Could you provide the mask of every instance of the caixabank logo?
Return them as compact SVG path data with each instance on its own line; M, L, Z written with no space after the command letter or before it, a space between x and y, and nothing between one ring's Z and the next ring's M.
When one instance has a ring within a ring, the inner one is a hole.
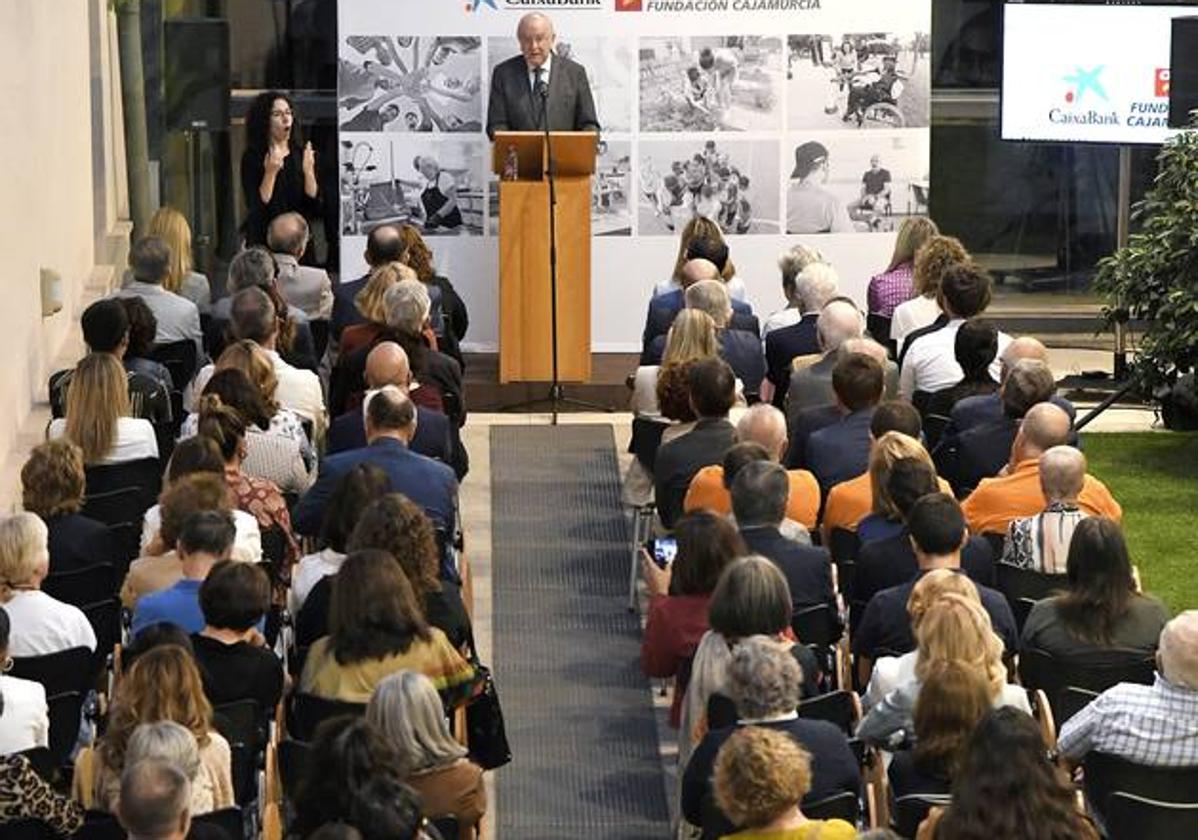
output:
M1098 65L1091 68L1076 66L1071 73L1063 76L1062 80L1068 85L1063 95L1064 105L1050 109L1048 116L1050 121L1055 124L1089 125L1094 126L1105 125L1118 126L1120 122L1117 112L1113 110L1098 110L1099 104L1108 102L1108 96L1102 81L1102 75L1106 65Z

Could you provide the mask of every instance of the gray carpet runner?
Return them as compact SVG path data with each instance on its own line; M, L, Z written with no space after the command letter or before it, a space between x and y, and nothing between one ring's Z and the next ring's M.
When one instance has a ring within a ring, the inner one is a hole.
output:
M493 625L495 673L514 761L497 772L498 840L563 840L582 837L609 840L645 840L669 836L669 822L648 682L639 669L640 626L625 609L627 570L627 528L620 508L618 465L610 426L509 427L491 428Z

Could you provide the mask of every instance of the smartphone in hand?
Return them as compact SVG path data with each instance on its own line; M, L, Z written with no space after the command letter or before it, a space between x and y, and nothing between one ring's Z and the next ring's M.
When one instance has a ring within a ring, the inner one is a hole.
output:
M677 542L675 538L671 537L662 537L653 540L651 555L656 565L663 570L668 569L676 557L677 549Z

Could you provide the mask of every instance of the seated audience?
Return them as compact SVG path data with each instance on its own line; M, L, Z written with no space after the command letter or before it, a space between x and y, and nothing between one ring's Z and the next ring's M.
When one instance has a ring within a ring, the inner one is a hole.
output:
M947 795L963 761L967 741L977 724L992 706L991 688L984 672L968 663L952 659L941 659L924 668L924 678L914 708L912 723L914 738L914 748L895 751L887 771L892 800L907 795Z
M769 460L779 463L788 446L785 416L779 409L767 404L758 404L749 408L737 423L736 432L739 444L756 443L763 447ZM721 515L726 515L731 512L730 488L732 477L727 474L723 465L716 464L700 469L691 481L684 502L685 511L705 509ZM786 518L801 525L809 531L814 530L820 505L820 489L814 476L805 469L787 470L789 489Z
M1057 658L1090 665L1119 664L1147 657L1155 651L1160 634L1168 619L1167 610L1157 598L1139 593L1121 528L1112 520L1094 516L1078 523L1069 544L1066 567L1068 587L1064 593L1038 601L1032 609L1022 630L1023 648L1038 648Z
M793 246L780 254L777 263L781 276L782 291L786 302L785 307L772 313L763 320L761 329L763 341L773 331L796 325L806 317L808 322L805 332L808 339L808 346L814 347L815 333L815 318L826 299L809 311L803 305L802 295L799 288L799 279L805 269L814 264L827 262L818 250L800 243Z
M831 266L820 260L810 263L801 269L794 281L794 295L798 300L798 309L785 311L801 311L802 315L795 323L767 332L764 344L767 369L768 386L772 391L768 400L781 409L786 406L793 369L792 364L795 359L821 353L821 347L818 335L818 321L823 308L838 294L838 276ZM780 264L783 268L785 289L785 274L794 259L794 250L785 253ZM763 385L763 400L766 395Z
M450 732L438 692L427 676L405 669L384 678L374 690L367 708L366 719L397 754L401 779L420 796L422 814L432 820L452 816L458 820L461 837L466 837L486 812L486 794L483 782L483 770L467 757L467 749L456 741Z
M445 340L450 342L449 348L456 348L457 343L465 337L469 322L468 313L464 302L448 278L438 274L433 264L433 253L416 227L406 223L400 227L400 235L405 247L405 252L400 260L416 272L417 279L427 287L437 315L434 326L439 343ZM460 361L460 352L455 349L442 349Z
M0 756L40 748L48 747L49 723L45 689L41 683L0 673ZM0 663L10 663L9 650L11 623L6 608L0 608ZM0 807L0 815L5 809Z
M1000 390L1003 412L1002 419L976 426L963 432L954 432L943 437L934 455L939 470L953 485L959 497L965 497L982 479L998 475L1009 460L1012 446L1021 421L1032 406L1048 400L1057 387L1051 372L1042 362L1021 359L1004 379Z
M685 665L694 654L700 640L709 628L708 615L713 592L724 569L735 559L746 554L747 550L736 529L723 518L702 510L684 514L675 524L673 534L677 547L673 562L663 569L646 552L642 552L641 567L649 598L641 652L642 669L647 676L661 678L675 677L670 712L670 725L678 728L682 701L686 688Z
M1002 475L984 479L962 504L971 532L975 534L1006 533L1012 521L1035 514L1043 510L1046 503L1040 484L1040 458L1048 449L1066 444L1071 426L1068 415L1053 403L1039 403L1028 409L1013 443L1010 460ZM1102 482L1087 473L1078 497L1078 507L1090 515L1101 515L1120 522L1123 510Z
M210 474L224 479L224 461L219 447L211 438L195 436L182 441L175 447L168 465L163 492L178 480L193 474ZM256 563L262 560L261 533L256 519L248 512L231 508L235 529L235 534L232 557L238 561ZM145 512L140 540L140 551L143 556L160 554L170 550L171 546L158 539L162 517L161 505L157 502ZM222 508L232 506L232 499L226 495Z
M11 623L12 633L7 648L8 656L20 658L47 655L78 647L94 650L97 642L92 626L79 608L62 602L41 591L41 585L49 571L48 536L46 525L35 515L25 511L0 519L0 603Z
M128 792L126 788L130 775L147 762L164 761L182 772L188 783L187 799L180 798L190 814L192 807L191 797L196 788L204 783L202 775L204 768L196 738L186 727L169 720L139 724L129 737L125 757L126 770L122 774L120 795L116 807L117 817L123 822L129 822L127 814L129 804L124 798ZM200 840L204 835L191 831L186 834L192 840Z
M665 335L677 314L685 308L696 308L696 301L687 294L694 285L706 281L716 282L725 294L717 298L709 292L703 297L702 306L721 326L733 330L751 332L758 335L759 324L747 302L732 296L721 275L720 264L727 259L726 247L709 247L710 240L694 240L691 255L687 257L682 267L684 284L682 288L653 298L650 303L644 331L641 364L650 364L661 358Z
M944 431L945 436L962 433L976 426L1001 420L1005 416L999 388L988 394L961 399L952 409L949 423ZM1042 342L1032 336L1021 336L1013 339L1000 356L1000 386L1020 360L1032 360L1048 365L1049 359L1048 351ZM1055 392L1049 400L1068 413L1071 423L1075 415L1075 408L1071 402Z
M868 602L859 625L853 628L852 649L859 660L865 658L861 665L861 673L868 673L870 662L882 652L902 654L915 648L907 611L907 604L913 589L921 576L935 569L960 569L962 547L965 543L966 529L961 509L954 499L946 494L930 494L919 499L911 508L907 517L907 524L919 571L913 579L904 584L879 591ZM1018 651L1018 635L1014 618L1005 597L1001 593L979 585L979 596L1007 652L1013 653Z
M904 512L921 496L938 490L934 468L929 470L928 461L915 454L909 458L892 456L897 451L916 453L923 447L918 440L908 438L895 440L901 433L891 432L875 445L871 443L869 465L872 500L871 512L857 523L858 540L861 545L902 535L904 531ZM899 498L907 503L905 507L900 505Z
M93 303L86 308L79 319L84 341L90 353L109 355L122 363L127 387L129 415L158 424L168 424L172 418L170 395L172 384L168 373L162 378L165 368L142 358L135 366L130 349L133 339L133 331L127 308L121 299L106 298ZM75 377L75 369L56 372L49 380L49 398L52 417L57 418L65 417L70 386ZM133 298L141 304L144 309L146 304L139 298Z
M114 294L118 297L140 296L153 312L157 325L156 343L165 344L191 339L196 345L197 358L204 358L203 337L197 303L180 293L171 290L165 286L172 271L173 251L163 239L153 234L139 238L130 249L128 261L132 279Z
M118 683L104 734L95 747L83 749L76 758L73 785L74 796L86 807L115 812L120 791L120 776L125 767L131 737L140 724L170 721L180 724L192 734L199 748L200 767L191 790L191 810L193 814L203 814L233 805L230 746L213 725L211 705L204 695L200 675L188 650L169 644L156 647L139 656Z
M735 377L729 365L720 358L697 361L691 366L688 380L691 403L697 419L693 430L662 445L658 451L654 468L655 496L658 513L663 524L669 529L682 513L685 494L695 474L703 467L720 462L724 453L735 441L735 429L726 417L735 400Z
M190 635L177 625L168 623L151 624L134 636L132 636L122 648L120 675L126 674L137 660L147 652L160 647L173 645L182 648L191 657L194 653Z
M301 307L288 303L281 292L278 281L279 269L274 258L268 250L260 245L241 250L229 264L228 279L228 294L213 305L214 339L219 350L226 340L239 340L253 337L242 332L238 322L236 298L241 291L255 288L265 293L271 302L276 323L275 336L275 348L286 362L295 367L312 371L316 369L315 348L308 316Z
M265 644L257 628L271 604L270 578L257 565L224 561L215 565L199 589L199 603L203 619L203 628L190 636L195 658L201 676L205 695L214 706L250 699L257 703L259 713L265 721L271 718L283 690L283 668L279 659Z
M678 251L673 272L670 278L656 284L653 291L654 298L672 294L685 289L687 285L685 269L687 262L700 256L709 259L723 249L723 259L712 260L717 266L721 278L728 287L730 297L738 301L744 301L747 295L743 281L737 276L735 266L729 257L726 241L719 224L703 216L695 216L685 224L680 235ZM682 308L679 300L676 310Z
M377 465L360 462L343 475L334 489L325 513L319 537L324 548L315 553L302 557L292 571L288 607L293 616L298 616L305 601L315 585L324 578L336 574L345 558L347 541L362 513L371 502L389 491L388 475Z
M747 555L729 563L721 575L712 596L708 615L710 630L703 635L693 657L690 680L682 702L679 738L679 767L685 766L693 749L708 729L707 718L709 702L724 690L731 653L738 641L756 635L768 636L783 645L800 665L803 697L816 696L821 676L818 659L805 645L795 643L791 625L791 598L785 577L773 562L759 555Z
M308 246L309 228L306 220L302 214L295 212L280 213L271 221L267 233L267 244L277 269L276 281L279 291L288 304L302 310L309 320L328 319L331 315L333 300L331 279L325 270L314 266L300 265L299 260Z
M694 363L706 359L717 358L719 353L715 323L705 311L684 308L678 315L667 334L667 347L660 366L643 366L638 370L657 369L654 385L654 395L661 418L684 426L680 429L667 430L662 436L663 443L672 431L676 437L678 433L689 431L696 419L690 398L690 371ZM735 385L738 399L744 386L738 380Z
M387 331L387 309L385 299L387 291L401 281L417 281L416 273L410 267L400 262L394 262L374 268L367 283L355 298L355 305L362 319L359 323L344 327L339 339L338 348L339 356L347 356L379 340L380 336Z
M951 786L952 805L944 810L934 808L920 828L916 840L965 840L969 838L1027 837L1029 827L1035 826L1037 837L1079 840L1099 840L1099 834L1090 820L1078 810L1073 788L1062 776L1051 758L1038 726L1029 716L1013 708L995 708L983 717L969 738L961 764Z
M716 804L719 795L713 775L723 748L738 732L751 731L758 727L783 736L806 753L810 761L806 788L789 804L792 808L801 799L812 802L847 791L856 794L860 791L860 771L842 731L832 723L801 718L797 713L803 676L799 665L781 644L764 636L753 636L739 640L732 652L727 669L727 689L735 704L738 721L735 725L707 733L686 764L681 783L681 809L688 823L702 827L704 838L723 837L734 831L734 824L745 825L723 800Z
M419 505L437 528L447 535L455 534L457 526L457 482L452 470L446 465L416 453L409 448L416 427L416 413L414 403L396 387L389 385L367 394L364 406L367 446L327 457L321 462L317 481L301 499L295 510L295 525L300 534L314 534L318 532L334 489L345 474L359 464L366 463L377 465L387 473L390 491L401 493Z
M1026 692L1022 687L1008 683L1006 669L1003 663L1003 644L992 628L989 616L977 598L944 592L926 610L918 622L915 633L917 645L912 675L887 693L866 714L857 729L857 738L885 746L895 746L914 737L912 718L922 687L929 680L929 668L937 662L955 661L984 675L987 685L987 695L992 706L1009 705L1031 714Z
M85 476L81 449L67 439L44 442L32 450L21 471L23 509L40 517L47 527L51 574L77 571L98 563L113 562L116 558L107 525L80 514L84 500Z
M1198 643L1198 610L1188 610L1173 618L1161 631L1157 653L1157 672L1153 686L1122 683L1107 690L1062 725L1058 741L1059 753L1072 764L1079 764L1091 750L1113 755L1136 764L1157 767L1198 767Z
M141 297L118 298L125 311L129 325L127 341L122 361L127 373L144 376L161 385L166 391L167 405L170 406L170 392L176 390L174 378L166 365L151 357L154 351L157 326L153 313ZM132 387L130 393L131 402L136 403ZM188 378L195 373L194 368L187 372ZM164 412L162 416L170 419L173 415ZM141 416L135 404L134 411L137 416Z
M737 474L731 489L733 509L742 538L750 551L766 557L777 565L786 577L795 612L820 604L827 604L834 620L838 613L836 594L833 586L830 557L826 549L796 542L783 536L779 528L785 516L788 488L787 475L780 465L766 461L756 461L745 465Z
M109 353L91 353L79 362L73 373L67 395L65 417L52 420L47 431L48 439L66 438L81 447L85 465L117 464L135 460L159 457L159 451L154 426L147 420L131 416L126 373L117 358Z
M205 275L194 270L192 254L192 233L186 215L167 204L158 208L151 217L148 228L148 234L161 238L170 251L168 272L162 283L162 287L193 302L201 315L207 314L211 307L211 291L208 279ZM132 278L128 271L121 284L126 285Z
M424 840L421 800L417 793L403 782L402 761L391 742L363 717L340 716L323 722L316 729L311 756L301 777L294 801L296 810L291 830L297 837L310 837L325 824L340 823L356 829L362 840Z
M954 356L963 373L961 380L954 384L929 394L921 410L925 420L927 443L931 450L935 448L955 406L966 398L995 394L999 389L999 383L992 377L990 369L998 353L998 331L992 322L981 318L971 318L961 325L954 339Z
M390 263L403 261L406 249L405 241L401 236L398 226L391 224L380 224L372 229L367 236L363 257L369 270L366 275L352 280L344 279L334 287L332 313L330 325L330 354L335 362L337 354L334 350L345 327L364 320L355 303L357 296L367 284L374 269Z
M870 279L867 291L868 313L889 320L897 307L915 297L914 278L914 267L915 255L924 244L939 233L937 226L931 219L921 216L905 218L899 228L891 258L886 270ZM885 342L891 340L891 335L874 336L877 341Z
M276 485L267 480L246 474L243 467L247 452L246 436L248 425L244 417L235 409L224 404L217 394L204 394L199 405L198 435L213 440L220 450L224 463L224 478L237 508L253 515L261 531L279 533L284 541L284 558L266 557L269 562L284 562L288 568L298 558L298 545L292 530L291 518L287 504Z
M822 356L811 365L787 373L789 384L786 389L785 405L792 441L800 412L835 404L835 394L831 383L833 370L839 358L839 351L842 344L850 339L861 337L863 330L861 315L854 305L846 299L834 298L820 310L817 321L817 340Z
M192 823L192 808L190 804L194 797L195 785L184 769L172 761L154 758L131 763L120 776L117 817L129 840L181 840L200 837Z
M202 584L215 564L228 558L232 548L235 530L230 512L213 510L194 513L185 520L175 545L181 573L180 579L167 588L148 593L139 598L133 611L130 632L135 635L148 625L163 622L175 624L190 633L198 632L205 624L200 607L199 594Z
M26 820L36 820L55 836L71 837L82 827L85 813L83 808L70 798L61 795L36 771L28 758L20 752L0 754L0 832L4 831L6 826Z
M899 352L900 361L908 335L920 329L931 326L944 317L938 301L941 282L944 272L952 265L967 262L971 257L957 238L938 234L931 237L916 250L912 270L914 298L896 306L892 314L890 338Z
M1078 525L1088 515L1078 507L1078 498L1084 488L1087 469L1086 457L1078 450L1068 446L1057 446L1049 449L1040 456L1039 476L1042 494L1047 503L1043 510L1033 515L1012 520L1008 528L1001 559L1002 563L1053 575L1065 574L1073 534Z
M839 819L811 820L802 813L801 801L808 796L814 781L811 756L789 737L762 727L752 726L737 732L725 743L716 759L713 781L716 803L741 830L723 836L729 840L846 840L857 836L854 825Z
M902 355L899 389L903 398L912 399L917 392L932 393L956 384L963 378L963 370L956 360L954 353L956 335L962 324L984 312L991 300L991 279L985 271L970 263L959 263L944 271L937 300L947 319L941 327L909 338ZM1002 352L1011 340L1005 333L998 332L998 353ZM996 380L999 374L997 364L991 363L990 373Z
M824 494L834 485L852 478L865 471L868 465L872 416L882 396L884 372L877 360L869 356L853 353L840 357L833 370L832 383L841 417L834 423L814 432L808 437L805 448L804 463L814 474Z
M365 704L377 684L387 675L407 668L430 677L448 709L466 702L477 688L477 671L458 653L441 630L427 624L415 594L400 565L386 552L374 550L350 554L333 580L329 619L329 635L315 641L308 653L300 682L300 691L325 698Z

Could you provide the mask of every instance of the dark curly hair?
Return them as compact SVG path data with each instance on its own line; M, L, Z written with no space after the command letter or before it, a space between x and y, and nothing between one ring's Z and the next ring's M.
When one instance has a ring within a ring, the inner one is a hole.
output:
M119 298L120 302L124 306L129 323L128 344L125 354L126 358L148 358L153 348L157 332L157 318L141 296L128 296Z
M363 511L346 544L346 550L352 552L376 549L387 552L398 561L419 600L423 600L428 593L439 591L439 560L433 526L421 508L401 493L389 493L373 502Z
M290 136L290 145L293 151L299 152L303 145L299 128L299 116L294 103L287 94L276 90L268 90L255 97L246 114L245 122L246 148L260 158L264 156L270 145L270 120L274 102L280 99L286 102L293 114L292 130Z

